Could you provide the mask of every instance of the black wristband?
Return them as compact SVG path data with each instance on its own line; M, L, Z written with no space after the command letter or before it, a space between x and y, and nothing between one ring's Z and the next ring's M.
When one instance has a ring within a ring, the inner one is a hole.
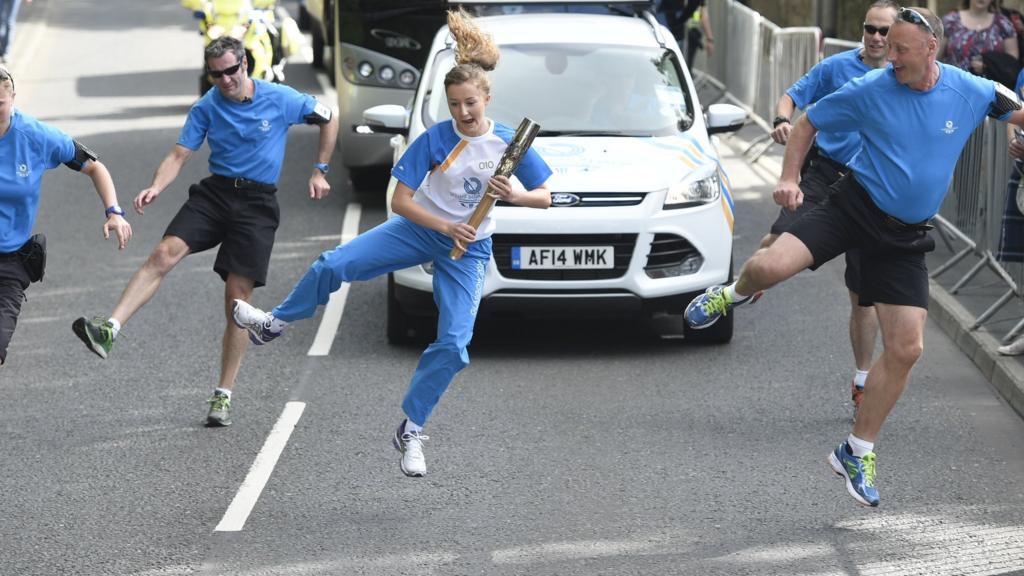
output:
M791 123L790 118L782 116L778 116L773 119L772 125L774 129L783 123Z

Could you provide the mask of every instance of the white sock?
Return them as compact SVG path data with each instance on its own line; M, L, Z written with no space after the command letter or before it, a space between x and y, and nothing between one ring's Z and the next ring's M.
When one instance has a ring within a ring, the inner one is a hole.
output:
M219 387L217 387L214 391L215 394L218 394L226 396L230 399L232 392L231 390Z
M419 425L415 423L406 418L403 429L403 434L421 433L423 428Z
M281 332L289 323L285 321L281 320L277 318L271 314L268 314L269 318L266 324L272 332Z
M113 338L116 339L119 333L121 327L121 323L115 318L111 317L108 320L112 327Z
M866 453L873 452L874 442L868 442L857 437L851 433L848 437L847 442L855 457L862 458Z
M863 389L865 385L868 374L868 371L856 370L856 374L853 381L855 386Z
M730 297L734 304L739 304L751 296L749 295L742 295L737 292L735 288L737 283L729 284L725 289Z

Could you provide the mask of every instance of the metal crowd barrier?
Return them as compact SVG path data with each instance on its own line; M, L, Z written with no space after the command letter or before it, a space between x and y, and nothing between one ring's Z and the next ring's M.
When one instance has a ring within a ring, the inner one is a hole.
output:
M931 272L931 277L936 278L951 270L967 257L978 259L948 291L955 296L984 269L988 268L1005 287L1005 292L975 319L970 329L979 328L1015 297L1024 298L1020 288L1022 268L1019 264L1001 262L996 255L999 245L1007 183L1013 166L1009 156L1005 124L989 118L974 131L959 159L949 191L936 219L939 236L953 255L940 266ZM1024 327L1024 319L1003 336L1004 341L1014 338ZM958 252L953 244L962 244ZM1007 268L1016 268L1012 275Z
M859 43L830 38L822 39L819 28L781 28L735 0L709 0L706 6L717 42L713 56L699 59L693 71L699 85L710 85L718 91L706 101L727 100L745 109L754 123L766 132L753 140L743 153L750 162L756 162L772 145L770 119L774 117L776 102L786 89L822 58L857 47ZM978 329L1015 297L1024 300L1024 264L1001 262L997 258L1007 181L1013 165L1007 153L1007 141L1004 123L988 119L972 136L960 157L949 192L936 219L938 237L953 254L930 274L934 279L947 273L969 258L977 260L949 291L956 295L985 268L991 270L1007 290L976 319L971 329ZM1007 341L1024 331L1023 319L1002 338Z

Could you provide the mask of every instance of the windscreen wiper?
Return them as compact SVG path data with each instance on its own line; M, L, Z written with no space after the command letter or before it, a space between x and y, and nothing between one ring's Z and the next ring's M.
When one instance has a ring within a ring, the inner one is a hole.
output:
M538 132L537 136L541 137L548 136L567 136L590 137L621 137L636 136L633 134L629 134L619 131L578 130L542 130Z

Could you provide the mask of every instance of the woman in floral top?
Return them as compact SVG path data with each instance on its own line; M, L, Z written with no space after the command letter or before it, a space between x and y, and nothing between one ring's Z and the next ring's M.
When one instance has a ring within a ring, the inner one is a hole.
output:
M998 0L964 0L962 4L963 9L951 12L943 18L943 23L946 40L943 61L979 75L983 72L981 54L992 51L1003 52L1012 55L1015 59L1019 58L1015 29L1009 19L999 12L996 4Z

